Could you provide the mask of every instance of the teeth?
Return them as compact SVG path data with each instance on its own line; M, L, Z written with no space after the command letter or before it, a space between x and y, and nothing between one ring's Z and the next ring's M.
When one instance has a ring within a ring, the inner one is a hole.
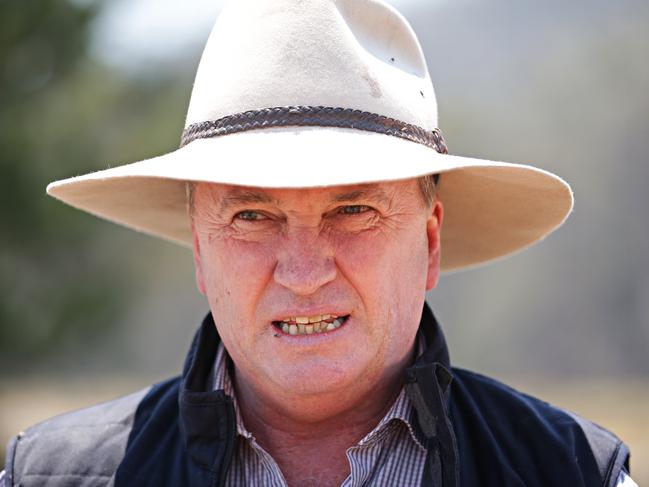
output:
M311 324L319 322L333 319L338 318L338 316L329 314L325 314L323 315L306 316L288 317L282 320L282 322L290 323L303 324Z
M285 320L278 325L284 333L292 335L304 335L317 333L321 333L334 330L342 326L344 320L333 315L320 315L322 316L308 317L293 317ZM315 318L321 318L316 321L311 321Z

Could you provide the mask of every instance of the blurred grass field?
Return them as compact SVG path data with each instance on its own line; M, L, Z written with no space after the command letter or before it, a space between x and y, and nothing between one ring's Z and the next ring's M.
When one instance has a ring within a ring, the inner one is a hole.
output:
M631 467L633 478L640 486L649 485L649 394L649 381L637 380L589 379L582 381L573 380L559 381L541 378L509 377L503 380L517 389L542 398L558 406L569 409L604 426L614 432L630 446L632 452ZM0 438L3 448L13 435L34 423L57 414L101 402L144 387L151 382L151 378L102 378L89 382L83 381L29 380L18 383L4 382L0 384Z

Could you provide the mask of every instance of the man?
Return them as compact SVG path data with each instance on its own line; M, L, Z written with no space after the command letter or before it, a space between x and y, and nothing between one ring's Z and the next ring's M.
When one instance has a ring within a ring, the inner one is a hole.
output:
M437 125L434 93L420 46L403 16L377 0L236 0L223 11L211 35L199 67L180 149L172 154L50 184L47 192L67 203L128 226L193 247L197 285L211 307L194 340L181 376L125 398L47 421L17 436L9 447L5 485L348 485L506 486L515 485L630 485L627 447L614 435L583 419L476 374L451 368L442 332L425 302L425 292L435 287L441 271L472 266L513 252L541 239L562 223L573 205L569 185L550 173L528 166L450 156Z

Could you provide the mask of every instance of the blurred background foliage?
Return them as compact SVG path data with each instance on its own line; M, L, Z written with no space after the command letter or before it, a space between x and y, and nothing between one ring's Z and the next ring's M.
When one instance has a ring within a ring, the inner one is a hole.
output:
M84 217L44 196L44 187L53 180L102 168L120 151L138 158L173 148L182 127L182 117L169 117L167 113L182 112L186 89L190 81L170 73L165 76L130 78L88 56L93 18L100 12L100 4L80 5L57 0L2 1L0 20L0 187L5 203L0 208L2 223L0 266L0 323L0 367L7 373L37 369L80 348L88 348L88 342L104 338L125 322L135 275L129 271L130 254L118 255L110 236L112 229L101 222Z
M544 1L469 0L428 2L393 0L420 35L437 94L441 125L452 153L538 165L565 177L575 190L576 207L565 227L541 244L499 263L445 277L428 298L444 325L455 364L489 373L606 424L632 444L638 458L649 454L649 190L649 90L649 3L643 0ZM194 288L191 257L186 251L77 212L44 195L45 185L54 180L164 153L177 147L196 65L219 3L200 1L0 0L0 247L0 444L29 423L60 411L110 397L177 372L194 329L207 308ZM636 461L636 481L649 480L649 468Z

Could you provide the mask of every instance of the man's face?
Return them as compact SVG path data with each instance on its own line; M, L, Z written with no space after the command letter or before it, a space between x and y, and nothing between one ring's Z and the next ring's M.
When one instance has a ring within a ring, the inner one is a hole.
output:
M207 298L220 335L236 366L237 381L243 380L259 390L304 395L358 392L366 393L380 381L396 374L412 358L412 349L422 310L425 291L435 286L439 275L441 206L437 200L430 208L425 204L416 179L394 182L306 189L264 189L201 183L196 185L194 193L194 253L198 288Z

